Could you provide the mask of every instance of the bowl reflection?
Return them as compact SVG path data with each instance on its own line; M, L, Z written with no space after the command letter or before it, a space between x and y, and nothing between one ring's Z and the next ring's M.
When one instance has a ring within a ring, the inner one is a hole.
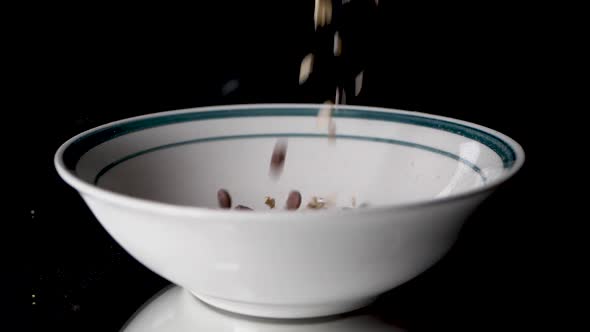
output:
M246 316L225 311L210 306L199 300L186 290L178 286L170 285L148 300L130 319L120 331L129 332L139 331L148 332L175 331L179 332L186 331L197 332L201 331L214 332L228 331L239 332L341 332L358 332L362 331L371 332L397 332L406 330L382 319L370 310L363 310L341 315L309 319L268 319Z

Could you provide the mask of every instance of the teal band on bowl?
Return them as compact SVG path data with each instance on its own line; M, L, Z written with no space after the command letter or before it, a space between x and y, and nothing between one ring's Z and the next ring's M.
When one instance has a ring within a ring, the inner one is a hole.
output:
M114 167L124 162L149 153L157 151L184 145L230 140L243 139L266 138L276 138L280 137L293 138L319 138L326 139L330 135L322 134L283 133L274 133L270 134L258 134L238 135L211 137L190 140L172 143L159 146L147 149L128 155L113 162L101 169L97 174L94 180L94 184L97 184L101 177ZM458 161L466 165L479 175L485 184L487 179L478 166L467 160L449 152L425 145L399 140L363 136L349 135L336 135L336 139L343 139L367 141L391 144L404 146L418 149L438 154Z
M74 171L77 163L84 154L95 146L117 137L141 130L172 124L185 122L227 118L254 117L291 116L316 117L318 113L318 107L301 108L293 107L261 108L229 109L182 113L178 114L166 114L154 117L132 120L95 131L82 136L76 140L64 151L63 156L64 163L67 168ZM448 121L409 114L394 113L350 108L336 108L332 116L338 118L346 118L394 122L414 125L436 129L456 134L476 141L490 148L499 156L505 169L511 168L516 160L516 153L508 143L493 135L479 129ZM425 146L420 147L438 153L445 154L452 158L463 161L457 156L448 152ZM380 140L387 141L387 139L360 136L356 138L376 141ZM339 135L338 137L344 138L348 135ZM482 172L477 167L479 175Z

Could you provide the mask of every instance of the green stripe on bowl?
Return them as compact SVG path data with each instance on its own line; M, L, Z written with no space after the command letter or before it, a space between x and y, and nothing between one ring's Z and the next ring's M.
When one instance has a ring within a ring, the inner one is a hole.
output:
M94 147L107 141L126 134L150 128L172 124L185 122L227 118L250 117L295 116L316 117L319 109L315 107L305 108L292 107L288 108L278 107L273 108L234 109L190 112L178 114L171 114L141 119L133 120L91 132L78 138L64 151L63 157L64 163L70 170L75 171L76 164L85 153ZM334 113L334 117L383 121L409 124L431 128L453 133L476 141L490 148L501 158L504 168L510 168L516 162L516 154L509 144L494 136L481 130L452 122L415 115L374 111L359 109L343 109L337 108Z
M330 136L323 134L283 133L282 133L270 133L266 134L258 134L236 135L201 138L172 143L159 146L143 150L129 155L119 159L109 164L98 172L94 180L94 184L97 184L101 177L116 166L140 156L157 151L185 145L229 140L284 137L289 138L319 138L326 139ZM337 135L336 138L340 140L343 139L367 141L399 145L423 150L441 155L458 161L464 164L478 174L482 179L484 183L488 180L478 166L467 160L449 152L425 145L399 140L373 137L350 135Z

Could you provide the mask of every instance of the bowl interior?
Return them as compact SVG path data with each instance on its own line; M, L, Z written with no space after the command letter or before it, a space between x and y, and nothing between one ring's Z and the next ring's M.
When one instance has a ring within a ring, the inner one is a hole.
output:
M334 110L333 119L336 129L336 140L329 139L327 127L320 124L316 117L318 105L294 106L251 105L169 112L119 121L82 134L66 147L63 158L65 164L79 179L105 189L130 196L172 204L217 208L217 190L224 188L230 192L234 205L241 204L259 210L269 210L264 202L266 195L276 199L277 208L282 208L289 192L299 190L303 197L302 208L313 196L322 197L338 207L351 207L365 203L372 206L407 203L451 196L477 188L499 179L510 171L516 161L514 146L503 136L475 125L443 118L399 111L388 111L359 107L340 107ZM277 140L286 141L288 146L284 170L278 180L268 175L272 151Z

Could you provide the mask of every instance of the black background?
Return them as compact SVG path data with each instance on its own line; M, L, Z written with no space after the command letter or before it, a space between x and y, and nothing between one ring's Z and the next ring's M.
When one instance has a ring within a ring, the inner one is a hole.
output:
M58 329L116 331L149 298L168 283L133 260L103 229L74 191L57 176L53 166L53 155L61 143L84 130L124 117L182 108L217 104L267 102L323 102L330 94L320 88L330 84L313 77L307 86L299 87L297 79L301 57L322 45L313 29L313 1L238 2L226 1L170 10L157 7L120 8L101 5L81 7L26 8L27 18L12 27L15 59L9 65L16 74L9 93L18 100L10 112L27 125L21 126L23 173L26 184L17 190L18 224L25 227L27 254L19 280L25 280L25 306L34 330ZM530 120L547 96L537 89L544 73L538 70L540 61L532 50L545 33L530 10L501 5L426 6L380 1L380 10L370 9L370 1L360 1L340 17L344 38L343 64L352 70L366 69L366 83L361 97L348 99L350 103L383 106L455 117L496 129L522 143L528 158L522 171L487 200L466 224L453 251L430 271L383 297L377 308L404 328L427 331L464 328L471 329L530 327L544 317L537 309L549 294L536 272L544 251L536 234L544 227L538 211L540 149L550 143L539 141L538 122ZM225 97L221 92L224 83L234 78L241 82L237 90ZM323 77L337 77L338 69L323 63Z

